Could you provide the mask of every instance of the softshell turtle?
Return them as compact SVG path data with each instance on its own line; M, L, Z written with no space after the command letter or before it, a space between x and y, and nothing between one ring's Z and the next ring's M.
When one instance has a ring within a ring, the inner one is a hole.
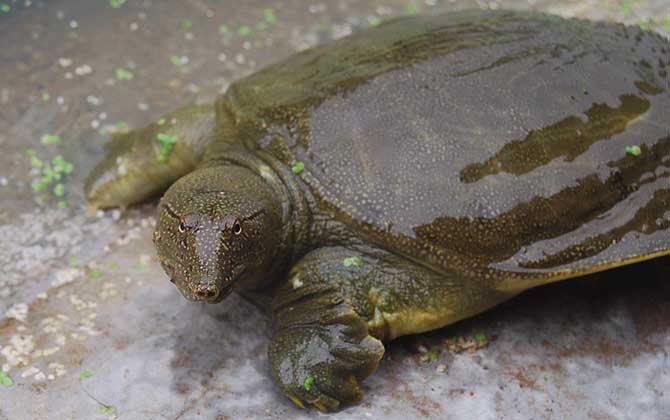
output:
M308 402L323 410L334 410L361 399L360 381L375 371L384 352L383 340L439 328L485 310L532 287L670 254L670 44L657 34L618 24L597 23L534 13L473 11L399 19L299 53L235 83L214 105L188 106L112 142L107 156L90 175L86 194L93 207L126 206L168 189L160 201L154 240L162 267L188 300L218 302L234 290L257 301L274 316L274 335L268 351L272 373L282 389L299 407Z

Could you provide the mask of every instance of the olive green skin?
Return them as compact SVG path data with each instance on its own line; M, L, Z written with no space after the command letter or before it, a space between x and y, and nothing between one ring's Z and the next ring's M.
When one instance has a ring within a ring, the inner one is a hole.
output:
M299 406L306 402L328 411L361 399L359 382L375 370L384 350L380 340L437 328L483 311L531 287L670 254L670 222L670 44L659 36L635 27L564 19L540 13L500 12L457 12L441 16L400 19L295 55L233 84L211 109L180 111L188 115L173 128L183 131L183 155L202 157L197 169L174 184L161 201L155 239L160 261L188 299L218 302L232 287L260 303L275 317L275 336L268 352L274 375L284 392ZM147 164L145 154L135 150L111 153L102 171L116 176L93 176L87 193L93 206L127 205L165 188L166 175L158 183L120 174L114 163L118 157ZM196 167L170 162L170 177L180 177ZM156 125L134 133L136 138L151 137ZM185 128L213 126L211 132Z

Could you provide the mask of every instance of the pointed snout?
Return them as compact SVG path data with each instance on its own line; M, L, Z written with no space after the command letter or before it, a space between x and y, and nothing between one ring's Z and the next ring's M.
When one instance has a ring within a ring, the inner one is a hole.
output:
M211 282L201 282L193 287L192 293L200 300L207 302L215 302L219 300L220 290L215 283Z

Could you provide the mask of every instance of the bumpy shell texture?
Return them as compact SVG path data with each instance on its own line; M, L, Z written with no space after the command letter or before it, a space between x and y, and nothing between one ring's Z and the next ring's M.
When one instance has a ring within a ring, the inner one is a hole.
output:
M480 277L504 277L511 287L528 279L557 280L670 252L670 78L670 46L666 39L636 27L565 19L539 14L507 12L470 12L439 16L402 19L298 55L233 84L225 98L245 132L256 133L245 140L249 149L261 149L288 165L305 162L299 176L325 209L383 246L438 269L455 270Z

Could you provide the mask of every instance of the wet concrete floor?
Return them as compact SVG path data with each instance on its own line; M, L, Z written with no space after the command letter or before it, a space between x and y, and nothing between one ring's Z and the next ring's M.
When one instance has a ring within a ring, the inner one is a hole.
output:
M0 372L0 419L182 419L301 418L324 417L319 412L299 410L283 397L270 379L266 351L270 322L254 307L236 296L217 306L188 304L171 285L156 262L150 239L154 206L151 202L126 212L108 211L96 218L87 217L81 191L83 177L99 157L111 132L144 125L184 103L210 101L236 79L300 50L403 13L433 13L472 7L537 9L573 16L641 24L668 36L670 32L670 4L666 0L526 1L362 1L102 0L0 1ZM436 332L402 339L391 344L378 372L365 382L366 400L332 418L515 418L662 419L670 414L670 282L670 260L665 259L531 291L482 315ZM44 176L48 162L65 177Z

